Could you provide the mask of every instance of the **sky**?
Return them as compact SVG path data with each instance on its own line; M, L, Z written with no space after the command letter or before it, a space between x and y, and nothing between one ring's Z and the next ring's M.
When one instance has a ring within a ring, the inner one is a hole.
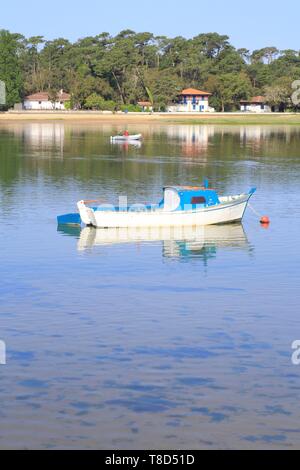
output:
M125 29L131 29L138 32L147 31L152 32L156 35L165 35L170 37L181 36L190 38L201 33L212 32L229 35L232 45L238 48L243 47L252 50L268 46L275 46L279 49L300 49L299 32L300 4L299 0L287 0L283 2L274 0L252 0L248 1L226 0L189 0L182 3L177 0L150 0L146 2L142 0L72 0L50 0L46 3L38 0L4 0L0 6L0 28L23 34L27 37L41 35L50 40L55 38L62 37L74 41L82 37L94 35L107 31L113 35Z

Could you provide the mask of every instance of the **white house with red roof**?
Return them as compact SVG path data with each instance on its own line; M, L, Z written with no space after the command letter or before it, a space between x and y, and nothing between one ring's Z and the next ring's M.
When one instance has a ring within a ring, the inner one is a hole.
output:
M212 95L209 92L191 88L186 89L182 90L180 94L178 95L178 99L176 103L168 107L168 112L190 112L194 113L203 112L211 112L215 110L209 106L209 97Z
M255 96L248 100L241 100L240 103L240 107L241 111L246 112L252 112L259 113L270 112L272 111L271 107L266 104L266 98L263 96Z
M57 95L56 101L51 101L48 92L40 92L29 95L25 97L23 104L24 109L29 110L65 110L65 102L70 100L71 95L67 93L62 90L60 90Z
M141 108L143 112L147 111L152 112L153 110L153 106L151 102L149 101L138 101L137 105Z

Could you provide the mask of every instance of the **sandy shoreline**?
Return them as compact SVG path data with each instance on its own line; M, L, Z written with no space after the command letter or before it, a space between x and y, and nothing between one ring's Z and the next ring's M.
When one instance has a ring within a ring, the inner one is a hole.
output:
M150 114L146 113L110 114L95 112L86 112L82 111L72 112L50 112L29 111L25 112L10 112L0 113L0 123L19 121L52 121L85 122L98 122L112 124L114 123L119 124L149 124L162 123L166 124L170 123L187 124L204 124L245 125L300 125L300 113L296 114L292 113L280 114L269 113L261 114L227 113L193 114L195 113L185 114L156 113Z

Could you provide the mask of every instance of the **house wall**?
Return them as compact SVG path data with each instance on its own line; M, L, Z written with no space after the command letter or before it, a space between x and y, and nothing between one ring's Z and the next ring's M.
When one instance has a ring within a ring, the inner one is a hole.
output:
M268 105L264 104L242 104L241 107L241 111L252 112L258 113L271 112L271 108Z
M151 112L153 111L153 107L151 105L147 106L142 105L144 106L139 105L142 109L143 112L147 111Z
M171 112L207 112L210 110L209 105L208 97L206 96L191 96L187 97L181 97L180 101L176 104L169 107L168 110Z
M44 101L38 102L40 101L35 101L25 100L23 104L25 109L30 110L54 110L52 109L60 110L64 110L65 108L64 103L56 102L54 106L51 101Z

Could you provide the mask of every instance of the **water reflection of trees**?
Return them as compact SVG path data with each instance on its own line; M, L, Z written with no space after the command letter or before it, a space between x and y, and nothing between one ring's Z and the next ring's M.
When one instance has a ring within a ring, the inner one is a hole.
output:
M130 125L129 130L133 132L141 131L145 137L141 148L125 148L111 145L109 136L121 130L122 126L96 124L86 125L57 122L29 123L9 123L0 129L0 176L2 183L9 184L27 175L34 177L38 172L40 176L48 177L56 183L71 179L90 185L91 189L101 188L101 192L113 190L131 192L141 191L148 195L152 187L157 194L157 188L170 183L178 184L199 182L205 175L215 182L227 180L229 182L236 177L237 168L231 162L254 158L262 161L275 156L283 165L286 157L297 157L299 150L300 129L292 126L237 126L159 125L155 124L138 126Z

